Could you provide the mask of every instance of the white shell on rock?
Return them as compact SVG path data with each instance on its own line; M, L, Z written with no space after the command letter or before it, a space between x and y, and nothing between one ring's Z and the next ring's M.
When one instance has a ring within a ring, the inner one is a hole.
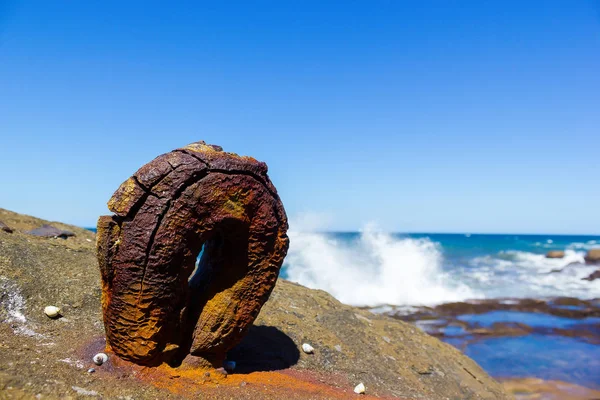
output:
M95 355L94 355L93 359L92 359L95 364L100 366L101 365L108 361L108 356L104 353L99 353Z
M50 318L57 318L59 315L60 317L60 308L55 306L46 306L44 309L44 313Z
M359 383L354 389L354 392L357 394L363 394L365 393L366 389L363 383Z
M302 345L302 350L307 354L313 354L314 350L314 349L310 344L306 343L305 343L303 344Z

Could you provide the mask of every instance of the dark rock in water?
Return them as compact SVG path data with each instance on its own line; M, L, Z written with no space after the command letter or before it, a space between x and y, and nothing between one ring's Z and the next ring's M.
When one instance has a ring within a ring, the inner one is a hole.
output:
M600 248L597 248L593 249L589 249L585 257L585 260L587 264L600 264Z
M12 229L7 225L4 222L0 221L0 230L1 230L8 233L13 233L13 229Z
M288 248L287 219L282 203L267 174L267 165L252 158L225 152L219 147L199 142L160 156L141 168L120 186L107 205L116 215L100 217L98 224L98 256L103 281L104 317L108 343L113 351L122 358L139 364L154 365L164 361L179 362L189 354L204 359L208 365L220 367L228 351L238 343L246 333L273 289ZM202 257L195 272L197 257L202 250Z
M51 225L45 224L40 227L26 232L25 233L35 236L47 238L61 238L66 239L66 238L75 236L75 233L66 230L62 230L55 227Z
M80 398L73 386L98 393L97 398L174 399L227 399L254 400L347 399L353 396L352 389L360 380L368 387L369 395L387 399L509 399L503 388L472 360L456 349L404 322L342 304L324 291L311 289L280 279L242 342L230 352L229 360L236 360L236 373L230 374L217 384L203 384L205 370L196 371L184 365L175 369L165 365L157 367L140 367L119 359L106 345L102 320L100 277L95 246L95 234L79 227L56 225L75 232L76 237L58 241L33 240L25 235L2 235L0 242L0 398ZM3 221L22 232L48 222L0 209ZM69 321L49 321L42 311L49 303L60 306ZM100 352L108 353L109 361L101 367L92 366L92 356ZM318 352L309 356L300 351L302 343L318 344ZM98 372L90 375L84 372L91 366ZM427 375L420 375L417 371L432 371ZM209 369L213 380L219 377Z
M527 335L533 333L584 337L591 342L600 343L600 331L586 329L588 325L597 323L600 316L600 307L592 301L581 300L573 297L559 297L551 300L521 299L494 299L465 302L442 304L436 307L414 307L411 313L394 314L394 311L387 312L390 316L407 321L411 321L431 335L442 338L471 338L468 340L476 340L481 337L499 337ZM567 324L559 329L551 329L562 324Z
M555 269L554 269L548 272L547 274L558 273L564 272L569 269L573 268L577 268L586 265L580 262L572 262L561 268Z
M557 259L563 258L565 256L565 252L563 251L550 251L546 253L546 258Z
M548 326L557 323L556 317L584 322L588 318L600 318L600 306L593 301L583 300L570 297L561 297L557 298L541 300L537 299L490 299L442 304L435 307L414 307L410 313L396 313L392 310L385 314L406 321L415 322L419 326L427 321L435 322L434 326L428 333L441 337L447 336L447 326L462 326L462 334L480 334L502 336L515 334L517 332L530 332L527 322L514 325L507 325L502 322L518 317L525 318L524 321L531 321L540 320L544 315L548 320ZM481 326L481 320L488 321L490 326ZM454 330L451 330L451 336L455 336ZM493 322L501 322L494 326Z
M585 278L583 278L583 280L594 281L592 280L600 279L600 269L594 272L587 277Z

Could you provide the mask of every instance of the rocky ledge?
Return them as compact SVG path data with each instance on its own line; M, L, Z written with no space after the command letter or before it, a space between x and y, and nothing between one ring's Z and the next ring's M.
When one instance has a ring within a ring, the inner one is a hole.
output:
M143 367L130 364L109 353L109 360L99 367L92 362L93 355L105 348L100 299L100 276L95 253L95 234L83 229L58 223L51 224L74 234L65 238L31 236L25 233L49 222L0 209L0 219L15 229L12 234L0 230L0 344L3 359L0 365L0 390L2 398L66 398L177 399L181 398L250 399L306 399L345 399L357 396L352 389L361 382L367 387L362 398L437 399L510 399L501 385L491 378L473 361L454 348L425 333L408 323L344 305L323 291L312 290L280 279L243 342L228 353L228 360L236 363L233 372L189 368ZM59 306L61 318L50 319L43 313L47 305ZM311 355L302 351L302 343L309 343L315 349Z
M461 339L461 348L475 342L493 337L518 336L536 334L572 337L595 345L600 344L600 299L585 300L568 297L559 297L546 299L523 299L515 298L475 300L442 304L435 307L413 307L407 308L388 306L383 312L390 317L413 323L433 336L444 339ZM562 326L556 322L562 320L569 322Z

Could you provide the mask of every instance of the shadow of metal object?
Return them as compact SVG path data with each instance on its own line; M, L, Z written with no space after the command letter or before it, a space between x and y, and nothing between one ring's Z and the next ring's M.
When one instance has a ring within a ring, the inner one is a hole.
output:
M228 352L227 358L236 362L235 373L248 373L260 371L272 371L285 369L294 365L298 362L300 355L298 347L290 337L277 328L270 326L252 325L243 340L234 348Z

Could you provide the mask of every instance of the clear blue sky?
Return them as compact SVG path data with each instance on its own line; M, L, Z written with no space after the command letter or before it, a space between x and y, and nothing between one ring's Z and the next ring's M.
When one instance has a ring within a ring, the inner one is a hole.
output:
M371 220L391 231L562 233L600 234L600 4L593 1L250 1L224 2L79 1L0 1L0 207L55 220L93 227L98 215L107 213L106 202L121 182L154 156L200 139L266 161L290 217L313 212L328 216L330 229L355 230Z

